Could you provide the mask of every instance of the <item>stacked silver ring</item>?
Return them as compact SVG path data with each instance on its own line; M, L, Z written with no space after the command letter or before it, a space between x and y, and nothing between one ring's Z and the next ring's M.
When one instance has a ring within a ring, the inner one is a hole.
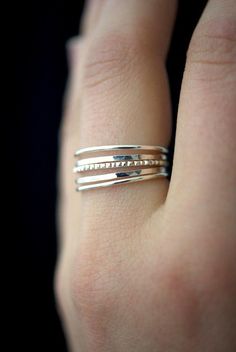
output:
M75 181L77 185L76 190L79 191L101 187L105 187L120 184L142 181L158 178L167 177L169 164L168 157L168 149L164 147L158 146L128 145L111 145L107 146L91 147L78 149L75 154L76 162L73 171L80 176Z

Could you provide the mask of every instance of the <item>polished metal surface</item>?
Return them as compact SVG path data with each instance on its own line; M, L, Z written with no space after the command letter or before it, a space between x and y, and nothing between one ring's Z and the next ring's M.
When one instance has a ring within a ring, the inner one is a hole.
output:
M112 145L108 146L91 147L78 149L74 156L77 158L73 172L80 175L75 181L78 186L75 190L79 191L104 187L128 183L148 180L156 178L167 177L169 164L168 157L168 149L164 147L158 146L130 145ZM95 153L99 154L93 157L89 156L85 157L86 153ZM81 176L81 173L85 173L89 171L89 175ZM107 169L112 169L115 171L107 173ZM123 154L119 152L123 150ZM112 150L113 155L110 154Z
M152 159L163 160L167 160L167 156L164 154L121 154L123 155L117 154L119 155L112 155L104 156L89 158L85 158L81 160L77 160L76 162L76 166L79 166L87 164L91 164L108 162L121 161L140 160L147 160Z
M75 153L75 156L78 156L84 153L91 152L106 151L110 151L129 150L143 150L154 151L158 151L162 153L168 153L168 149L164 147L160 146L154 146L136 145L108 145L104 146L99 146L82 148L78 149Z
M148 175L153 173L162 172L166 172L166 169L163 167L159 168L157 168L141 169L129 171L121 171L112 173L108 173L99 175L91 176L86 176L77 178L76 183L80 184L105 181L116 179L120 179L126 177L130 177Z
M95 170L105 169L124 168L130 167L157 166L168 166L169 162L164 160L154 159L146 159L144 160L136 160L112 162L96 163L87 164L79 166L75 166L73 170L75 174L76 173Z
M137 176L129 178L126 178L115 180L104 182L86 185L80 186L75 189L78 191L88 190L91 189L98 188L116 185L123 184L131 183L133 182L137 182L149 180L157 178L163 178L168 176L168 172L159 172L161 173L157 173L141 176Z

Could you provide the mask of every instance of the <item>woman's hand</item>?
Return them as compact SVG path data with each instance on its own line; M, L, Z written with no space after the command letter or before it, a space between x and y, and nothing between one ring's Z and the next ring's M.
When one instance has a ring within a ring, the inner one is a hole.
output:
M167 180L155 180L76 193L74 189L73 160L74 151L81 146L116 144L169 145L171 133L171 110L165 61L176 11L175 0L95 0L89 2L84 19L82 37L71 42L71 72L61 137L60 199L58 217L61 236L61 247L56 276L56 290L62 318L72 352L232 352L236 351L236 67L236 0L210 0L193 35L188 52L180 99L173 170L170 185Z

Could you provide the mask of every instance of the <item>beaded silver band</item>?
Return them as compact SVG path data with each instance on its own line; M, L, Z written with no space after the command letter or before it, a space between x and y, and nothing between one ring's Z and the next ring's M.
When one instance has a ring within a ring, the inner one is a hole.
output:
M112 162L96 163L87 164L79 166L74 167L73 171L76 173L77 172L82 172L95 170L121 168L133 167L138 166L138 167L143 166L167 166L169 165L168 161L165 161L157 159L147 159L142 160L136 160Z
M168 149L163 147L157 146L127 145L112 145L110 146L105 146L82 148L76 151L75 156L77 159L73 171L78 174L88 172L89 176L79 176L76 180L77 187L76 190L78 191L127 183L148 180L155 178L166 177L168 176L168 168L169 164L168 159ZM101 155L93 157L90 156L84 157L83 156L90 153L94 154L95 152L102 153L107 152L107 155ZM106 173L109 168L114 172ZM114 152L113 155L108 153ZM122 154L118 153L122 150ZM105 171L105 173L101 173L101 171Z

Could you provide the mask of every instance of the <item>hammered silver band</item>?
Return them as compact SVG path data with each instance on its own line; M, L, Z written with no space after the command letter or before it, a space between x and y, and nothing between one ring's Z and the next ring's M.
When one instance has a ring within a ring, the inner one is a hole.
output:
M169 164L168 157L168 149L164 147L158 146L130 145L110 145L106 146L91 147L78 149L75 154L76 159L74 170L73 168L74 173L79 174L79 176L75 181L77 185L76 190L79 191L128 183L148 180L156 178L167 177ZM98 153L99 155L94 156L94 153ZM89 173L85 177L84 173ZM113 171L107 173L108 170ZM80 176L81 172L84 176Z

